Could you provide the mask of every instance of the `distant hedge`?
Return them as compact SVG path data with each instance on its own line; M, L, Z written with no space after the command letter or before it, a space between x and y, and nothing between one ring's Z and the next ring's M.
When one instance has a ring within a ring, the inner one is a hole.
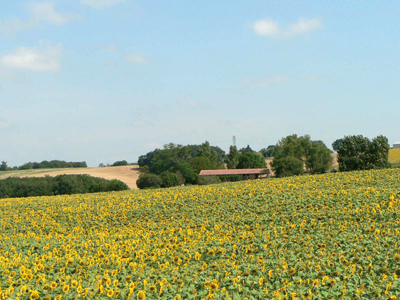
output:
M26 163L21 166L18 167L19 170L35 169L52 168L84 168L88 167L85 161L81 162L69 162L58 160L53 160L49 161L35 162L30 162Z
M47 177L40 177L25 178L11 177L1 180L0 181L0 198L28 197L33 196L46 196L68 194L78 194L102 192L129 190L128 186L123 182L119 180L108 180L87 175L59 175L55 177L45 176Z

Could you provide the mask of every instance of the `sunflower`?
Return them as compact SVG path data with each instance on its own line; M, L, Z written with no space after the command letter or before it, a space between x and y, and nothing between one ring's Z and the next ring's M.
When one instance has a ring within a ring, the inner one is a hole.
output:
M216 282L212 282L210 285L210 286L211 291L216 291L218 288L218 283Z
M83 292L84 291L82 287L83 286L78 286L77 290L77 294L78 292L79 294Z
M118 286L119 281L116 279L113 281L113 286L116 286L114 287Z
M156 286L152 285L154 286L150 286L149 289L150 292L154 292L156 290Z
M31 292L30 297L29 299L31 300L35 300L39 298L39 296L38 292L34 290L34 291Z
M59 295L55 297L54 300L60 300L63 298L61 297L63 296Z
M43 300L51 300L51 297L50 296L47 296L43 297Z
M114 294L114 293L113 289L109 289L107 292L107 296L111 298Z
M71 287L76 288L78 285L78 281L74 280L71 282Z
M64 293L67 293L69 290L69 285L64 285L62 290L63 290Z
M146 295L145 291L142 290L138 292L137 296L137 300L144 300L146 299Z
M289 275L294 275L296 271L296 270L297 269L293 268L289 270Z
M135 283L131 282L129 285L129 289L134 289L135 287Z
M259 280L259 285L263 285L264 281L263 277L260 277Z
M54 289L59 285L55 282L52 282L51 284L51 288Z
M317 287L319 284L319 280L317 279L315 279L313 283L313 287Z

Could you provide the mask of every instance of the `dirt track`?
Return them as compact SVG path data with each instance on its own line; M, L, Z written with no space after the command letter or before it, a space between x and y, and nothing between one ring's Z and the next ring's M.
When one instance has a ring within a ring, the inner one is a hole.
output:
M29 177L34 177L55 176L65 174L78 174L76 175L84 174L89 175L94 177L98 177L106 179L116 179L120 180L124 182L132 189L137 189L136 182L139 176L138 166L134 165L130 165L128 166L109 167L101 168L75 168L53 171L49 170L48 172L35 173L31 174L20 174L16 173L8 175L10 176Z

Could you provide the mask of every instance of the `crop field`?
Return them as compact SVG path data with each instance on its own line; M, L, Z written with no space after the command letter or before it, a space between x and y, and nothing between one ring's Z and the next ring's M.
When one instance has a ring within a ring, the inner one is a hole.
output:
M400 299L400 169L381 170L258 180L206 186L197 186L157 190L115 192L100 194L8 199L0 199L0 275L1 299L207 299Z
M390 149L389 152L389 159L388 157L389 162L394 163L400 163L400 148L395 148L397 149Z

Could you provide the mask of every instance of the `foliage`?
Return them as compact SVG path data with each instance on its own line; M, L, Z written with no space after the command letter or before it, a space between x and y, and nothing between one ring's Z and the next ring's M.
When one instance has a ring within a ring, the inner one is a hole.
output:
M3 161L2 160L0 167L0 171L7 171L8 169L7 162Z
M117 161L112 164L112 166L122 166L129 165L127 161L125 160L121 160L123 161Z
M388 158L390 146L389 146L387 138L381 135L376 137L371 141L368 138L361 135L355 136L345 136L342 141L338 150L338 157L339 169L340 171L363 170L384 168L388 167Z
M161 186L166 188L180 185L180 183L179 179L177 175L168 171L164 171L166 172L161 173L160 178L161 176L162 184Z
M238 162L237 169L258 168L264 168L266 167L266 163L263 156L253 152L245 152L239 156Z
M243 154L244 153L251 153L255 152L248 144L247 147L244 147L239 150L239 152Z
M161 176L155 174L147 173L141 173L137 181L136 180L136 184L139 189L156 188L160 188L162 185L162 181Z
M222 183L223 182L231 182L240 181L242 180L242 176L240 175L220 175L222 176L218 176Z
M219 177L217 176L199 176L198 181L198 185L207 185L212 184L221 183L221 181Z
M264 155L264 157L268 158L266 157L274 157L275 155L275 147L277 146L273 145L269 145L267 148L264 148L259 151Z
M343 139L339 139L335 140L332 144L333 151L334 150L337 152L339 149Z
M400 250L398 246L400 235L400 199L398 181L400 169L377 170L305 176L156 190L129 191L86 195L4 199L0 203L0 287L3 299L166 299L352 299L398 299L400 295Z
M225 154L220 148L212 146L207 141L201 145L189 145L185 146L181 145L177 145L172 143L165 145L163 149L157 149L142 156L140 156L138 162L141 168L141 173L150 173L159 175L165 172L175 173L180 183L196 184L198 179L198 173L203 169L220 169L224 168L223 161Z
M230 146L229 154L227 156L227 168L230 169L236 169L237 166L239 162L239 157L240 155L238 151L236 146L234 145L232 146Z
M324 173L328 171L332 164L332 158L330 154L331 152L322 141L312 141L309 135L299 137L295 134L281 139L276 146L274 150L275 151L275 155L271 164L276 176L279 177L298 175L303 173L303 168L305 167L307 172L312 173L310 174Z
M390 163L399 163L400 161L400 148L394 148L396 149L391 149L389 150L389 154L388 159Z
M40 162L29 162L24 164L17 168L20 170L34 169L55 168L86 168L87 166L86 162L85 161L81 162L69 162L58 160L45 161L47 160Z
M129 189L127 185L121 181L117 180L108 180L101 178L92 177L88 175L57 175L59 176L52 177L48 176L39 178L34 177L26 178L11 177L1 180L0 181L0 198L24 197L37 196L45 196L69 194L78 194L102 192L113 191L120 191Z

